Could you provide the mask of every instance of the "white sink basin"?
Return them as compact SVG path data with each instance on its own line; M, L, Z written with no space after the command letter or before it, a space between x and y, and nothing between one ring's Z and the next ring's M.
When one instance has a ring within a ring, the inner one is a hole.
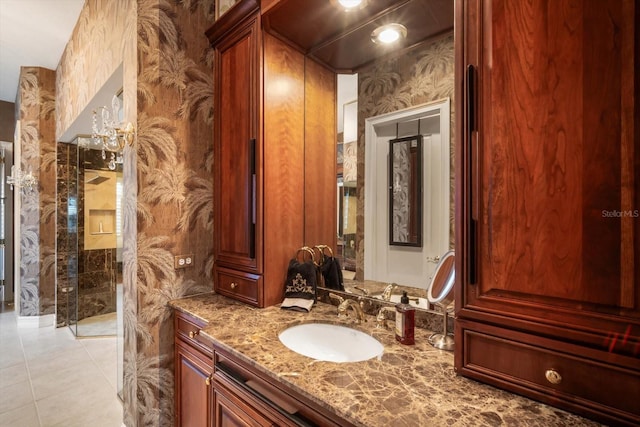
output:
M318 323L308 323L290 327L280 333L279 338L282 343L291 350L303 355L320 361L343 362L355 362L367 360L376 357L380 359L385 348L379 341L363 332L347 327L332 324Z

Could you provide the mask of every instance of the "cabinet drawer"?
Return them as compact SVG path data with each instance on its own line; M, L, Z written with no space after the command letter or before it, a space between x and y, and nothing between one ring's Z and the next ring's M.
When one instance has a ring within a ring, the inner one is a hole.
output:
M640 422L640 407L637 400L640 395L640 371L605 364L586 358L575 356L554 350L567 347L567 343L559 343L552 340L511 331L509 339L501 338L503 329L484 326L482 331L463 329L464 364L463 369L469 376L486 381L510 390L599 419L605 414L608 420L614 419L622 424ZM585 354L576 349L572 354Z
M216 269L216 278L214 287L215 291L226 296L254 305L258 305L259 299L259 291L262 281L261 276L218 267Z
M175 324L175 335L211 359L213 353L212 348L212 343L200 336L201 329L206 326L206 323L191 316L189 316L181 312L176 311Z
M213 356L214 368L213 378L215 387L219 385L233 393L265 417L273 421L275 425L283 427L306 425L310 427L314 426L331 427L352 427L354 425L334 415L330 415L321 408L284 386L262 376L230 355L215 347Z

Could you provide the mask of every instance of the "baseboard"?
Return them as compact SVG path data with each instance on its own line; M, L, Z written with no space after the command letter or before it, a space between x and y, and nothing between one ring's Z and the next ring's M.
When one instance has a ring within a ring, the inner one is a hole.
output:
M56 323L56 318L55 314L48 314L50 315L34 316L16 316L17 328L35 328L50 327L54 327Z

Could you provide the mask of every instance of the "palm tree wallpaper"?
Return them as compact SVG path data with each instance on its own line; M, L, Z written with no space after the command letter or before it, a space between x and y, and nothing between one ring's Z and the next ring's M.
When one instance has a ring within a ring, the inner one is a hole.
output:
M450 217L451 227L450 244L453 248L454 212L454 160L453 156L454 138L453 108L454 86L454 46L453 33L449 33L438 39L418 46L409 52L387 61L377 61L372 68L358 74L358 135L357 158L357 191L358 199L356 223L356 278L360 280L364 279L364 213L365 125L364 119L445 98L451 98L451 175L450 184L451 188Z
M137 98L138 108L137 173L138 187L136 208L137 226L137 309L136 368L137 424L130 425L169 426L174 424L173 402L173 326L171 313L167 305L168 300L212 290L213 197L212 162L213 73L205 30L214 22L214 1L154 1L138 2L138 73ZM174 270L174 254L195 253L195 269Z
M55 240L56 187L55 146L55 71L37 67L21 67L18 93L18 103L20 126L19 134L22 154L20 161L20 169L26 172L31 171L38 180L37 188L31 191L22 190L21 197L20 230L20 300L19 315L24 316L39 316L55 314ZM50 153L54 153L53 162ZM21 191L16 187L14 191Z
M125 335L124 340L124 420L127 426L173 426L173 326L171 313L166 304L171 299L212 290L213 244L213 184L212 179L213 89L212 57L205 31L214 23L214 0L87 0L57 71L57 136L62 135L105 83L122 65L125 120L135 123L137 135L134 145L124 149L123 179L124 183L123 210L124 223L123 274ZM194 268L174 270L174 255L196 253Z

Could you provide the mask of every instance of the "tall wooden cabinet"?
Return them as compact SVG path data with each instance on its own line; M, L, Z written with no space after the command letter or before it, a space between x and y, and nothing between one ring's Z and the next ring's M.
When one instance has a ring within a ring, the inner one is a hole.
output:
M336 78L334 73L305 58L302 53L262 30L259 6L255 0L242 0L223 15L207 33L215 51L214 80L215 111L214 118L214 210L215 291L262 308L282 301L288 262L302 245L335 244L335 152L335 94Z
M456 109L458 129L457 176L457 263L456 350L455 361L457 373L613 424L640 424L640 177L640 1L558 0L515 2L508 0L457 0L456 5Z

